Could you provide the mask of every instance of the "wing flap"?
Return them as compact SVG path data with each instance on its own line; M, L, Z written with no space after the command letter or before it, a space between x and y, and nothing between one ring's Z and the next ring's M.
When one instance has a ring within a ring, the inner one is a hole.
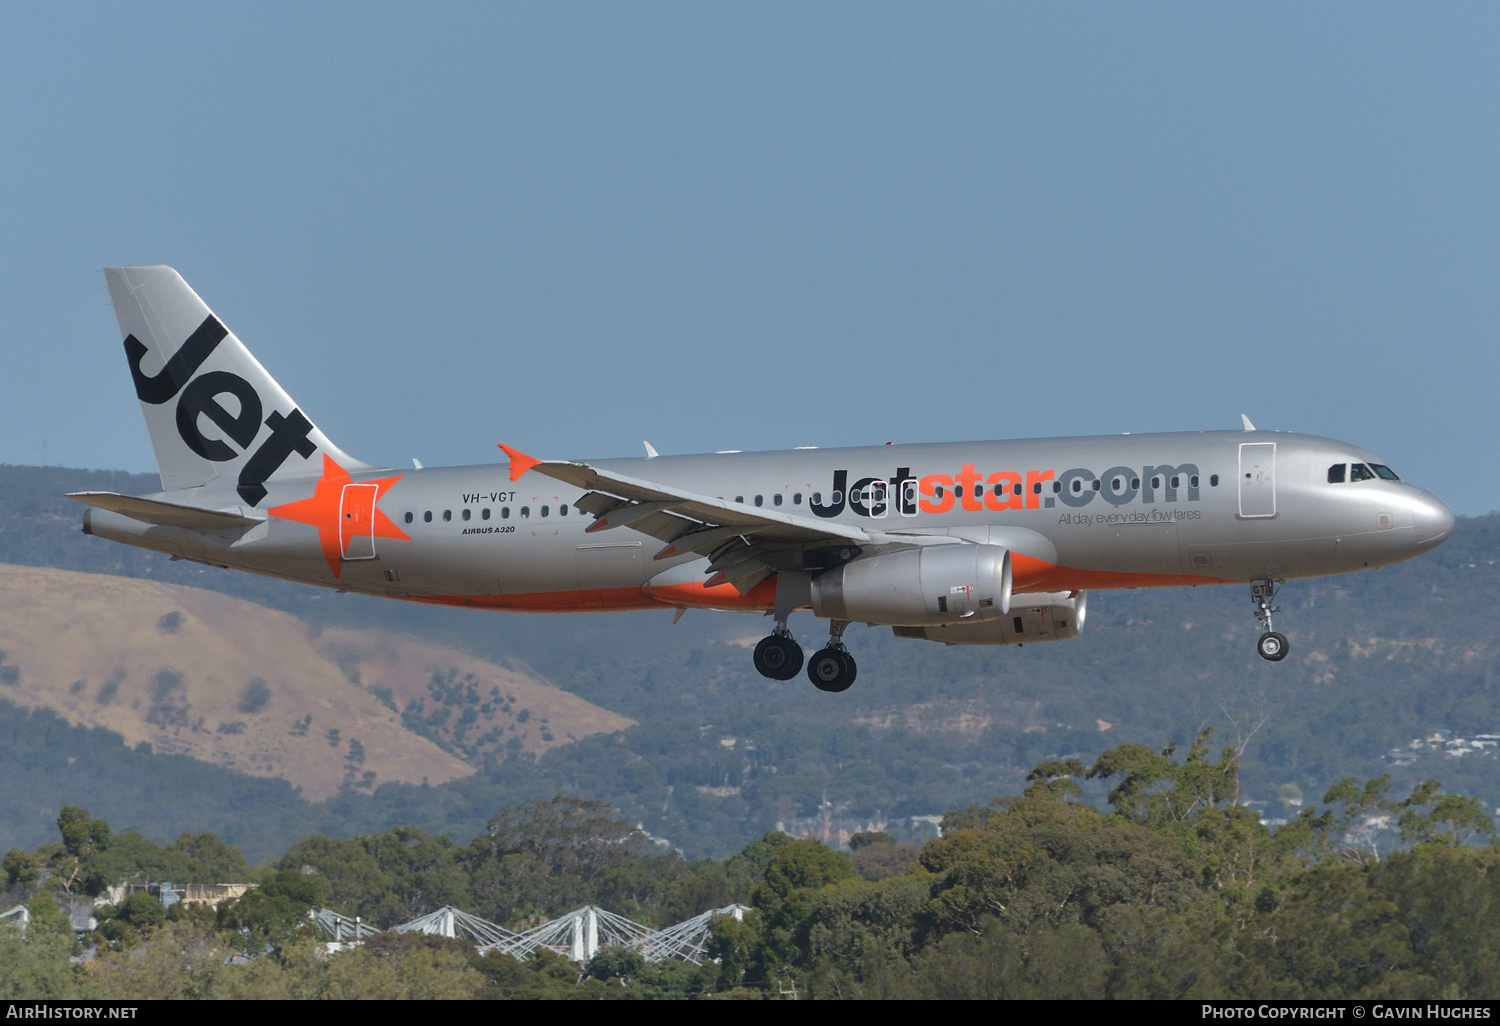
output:
M753 509L715 497L607 471L587 464L561 461L539 461L529 465L529 470L592 492L601 492L641 504L662 504L652 511L657 512L670 508L678 517L716 527L735 527L766 541L797 543L825 542L833 538L867 545L872 542L871 534L860 528L757 508ZM515 465L520 463L514 450L507 449ZM578 504L591 512L595 499L588 505Z

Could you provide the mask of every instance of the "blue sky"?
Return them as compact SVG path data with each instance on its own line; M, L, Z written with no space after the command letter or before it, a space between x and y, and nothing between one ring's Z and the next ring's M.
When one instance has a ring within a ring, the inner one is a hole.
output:
M1233 427L1245 411L1261 427L1325 434L1365 446L1466 514L1500 508L1500 475L1493 475L1500 375L1500 9L1492 5L1231 5L301 4L4 5L0 17L0 463L51 463L145 470L153 466L98 267L159 261L176 267L335 441L361 458L393 465L489 462L500 440L543 456L631 455L646 438L663 452Z

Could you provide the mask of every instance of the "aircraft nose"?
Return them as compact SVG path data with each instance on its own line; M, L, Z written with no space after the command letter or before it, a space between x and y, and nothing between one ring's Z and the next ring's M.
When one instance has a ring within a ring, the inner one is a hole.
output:
M1423 492L1416 500L1413 511L1413 520L1416 542L1423 547L1435 546L1446 540L1451 534L1455 525L1455 517L1447 505L1433 495Z

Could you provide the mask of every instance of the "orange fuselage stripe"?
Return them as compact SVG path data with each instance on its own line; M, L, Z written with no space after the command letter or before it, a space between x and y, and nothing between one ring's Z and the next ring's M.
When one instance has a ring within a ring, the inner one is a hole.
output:
M434 604L500 609L522 612L592 612L671 608L701 608L734 611L762 611L775 609L775 577L771 577L743 596L729 583L709 587L696 583L634 588L616 588L490 595L411 596L411 600ZM1167 587L1233 583L1229 579L1208 576L1138 573L1079 569L1054 565L1039 559L1013 554L1013 589L1015 593Z

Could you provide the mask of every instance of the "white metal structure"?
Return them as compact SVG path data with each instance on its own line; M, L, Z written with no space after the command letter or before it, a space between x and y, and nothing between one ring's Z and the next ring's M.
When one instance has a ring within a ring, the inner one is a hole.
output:
M321 908L313 912L311 917L315 927L331 941L338 944L353 943L360 943L379 932L377 928L356 918L347 917L326 908Z
M445 906L421 917L393 928L398 933L418 933L470 940L479 947L504 949L508 945L521 941L521 937L493 923L470 914L451 906Z
M26 928L29 924L30 914L28 907L24 905L18 905L0 914L0 925L9 924L15 924L24 937Z
M496 945L497 950L517 958L525 958L539 948L546 947L576 962L588 962L601 948L624 947L638 947L653 933L649 928L593 905L587 905L523 933L508 945Z
M721 908L711 910L683 922L652 933L636 945L639 950L648 962L658 962L670 958L679 958L697 965L702 965L711 931L712 919L716 916L730 916L737 920L743 920L744 914L750 910L749 906L734 904Z
M417 933L469 940L478 947L524 959L544 947L580 963L590 960L603 948L627 947L637 949L649 963L675 958L702 965L714 916L730 916L740 921L751 907L737 903L705 912L685 921L657 931L593 905L585 906L519 934L448 905L392 929L399 933ZM360 944L380 931L373 925L320 908L311 916L315 926L329 941L339 944ZM23 905L3 915L26 915Z

